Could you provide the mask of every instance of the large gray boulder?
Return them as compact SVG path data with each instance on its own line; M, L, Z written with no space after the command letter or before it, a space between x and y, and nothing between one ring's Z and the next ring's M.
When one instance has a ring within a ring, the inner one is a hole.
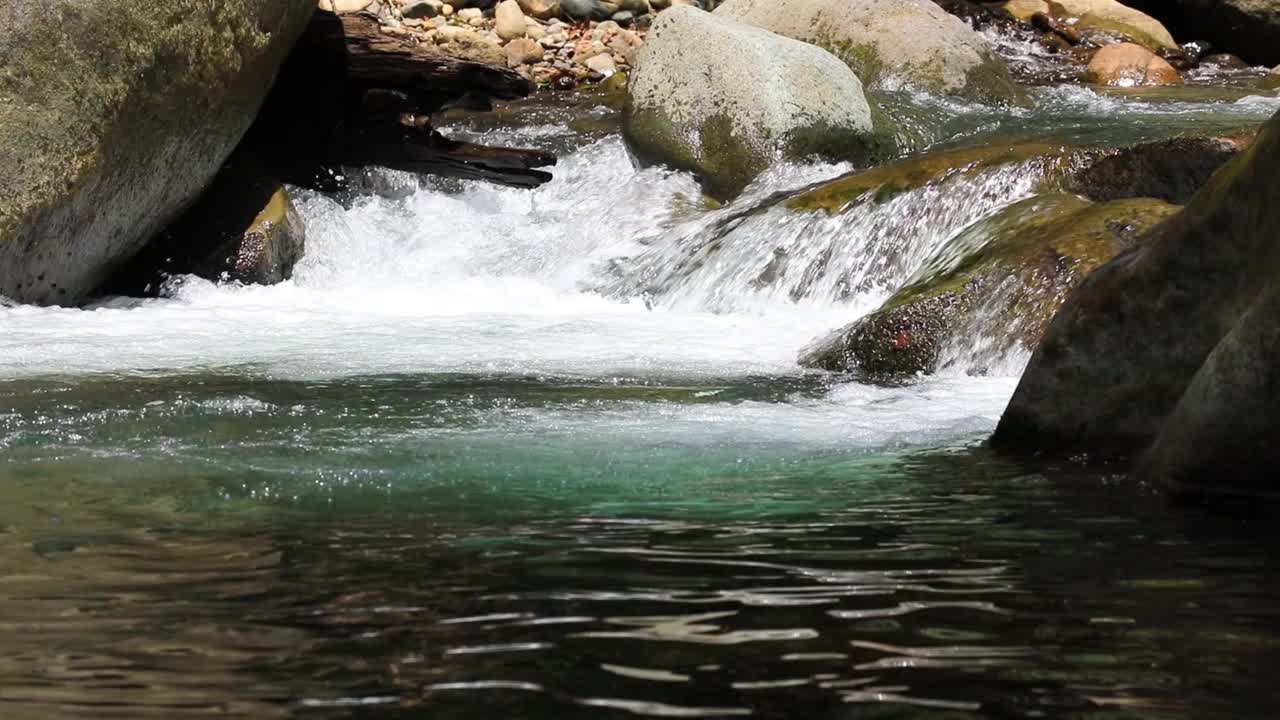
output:
M130 258L202 192L251 124L280 65L315 9L315 0L169 0L159 3L124 0L5 0L0 3L0 213L0 296L27 303L74 305L86 300L114 269Z
M660 14L636 59L624 111L623 132L631 150L642 163L662 164L697 173L709 194L723 198L732 197L777 159L815 155L864 161L877 153L872 110L864 95L861 82L846 65L822 49L690 7L676 6Z
M822 47L845 61L869 88L902 84L936 93L994 102L1012 101L1020 96L1005 66L973 29L929 0L728 0L715 11L716 15L737 20Z
M1047 451L1134 458L1146 451L1141 476L1183 488L1275 492L1280 430L1280 313L1280 184L1274 181L1280 166L1280 114L1270 119L1249 151L1225 165L1179 214L1153 229L1138 249L1124 253L1088 277L1071 296L1048 329L991 441L997 448L1018 451Z

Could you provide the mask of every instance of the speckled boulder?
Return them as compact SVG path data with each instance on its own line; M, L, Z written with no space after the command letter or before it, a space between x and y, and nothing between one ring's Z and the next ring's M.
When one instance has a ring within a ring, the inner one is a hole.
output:
M666 165L696 173L709 194L723 198L732 197L775 160L815 155L865 161L877 152L872 111L855 74L825 50L728 19L679 5L661 13L637 57L624 110L623 133L630 149L642 163Z
M159 4L119 0L5 0L0 3L0 223L0 295L25 303L75 305L89 299L99 285L202 192L252 123L280 65L317 6L314 0L171 0Z
M1020 98L1004 64L969 25L927 0L728 0L715 11L715 15L731 18L822 47L845 61L869 88L904 84L931 92L987 101L1011 101Z

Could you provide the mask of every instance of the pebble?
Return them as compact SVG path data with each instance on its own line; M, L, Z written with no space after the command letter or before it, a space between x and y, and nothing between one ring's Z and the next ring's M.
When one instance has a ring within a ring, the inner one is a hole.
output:
M609 77L628 68L643 40L643 31L648 27L650 14L674 3L652 0L502 0L496 3L458 0L319 0L322 6L350 12L352 7L377 16L386 33L417 38L421 42L437 45L443 53L462 58L505 65L541 86L567 88ZM565 18L564 14L593 4L596 9L591 21Z

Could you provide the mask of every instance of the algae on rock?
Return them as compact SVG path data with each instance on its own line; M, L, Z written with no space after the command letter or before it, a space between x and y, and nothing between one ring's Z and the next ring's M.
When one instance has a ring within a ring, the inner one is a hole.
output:
M980 220L956 235L877 311L817 342L802 353L800 364L833 371L852 371L879 380L935 371L950 361L961 362L969 371L980 371L983 363L997 361L1015 351L1033 350L1066 295L1086 274L1134 243L1139 235L1177 211L1177 206L1147 198L1094 203L1072 195L1054 194L1026 199ZM966 343L981 341L981 357L968 357Z
M1140 247L1124 253L1090 275L1065 303L1033 357L993 437L993 445L1005 451L1083 453L1096 457L1142 458L1140 477L1182 490L1276 494L1275 470L1280 454L1275 438L1280 426L1277 368L1277 298L1280 294L1280 185L1273 180L1280 163L1280 116L1269 119L1250 149L1221 168L1180 213L1153 231Z

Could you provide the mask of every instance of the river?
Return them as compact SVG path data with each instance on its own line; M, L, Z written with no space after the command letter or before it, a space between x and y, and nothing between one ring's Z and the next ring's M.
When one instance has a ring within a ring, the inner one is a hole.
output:
M840 165L779 166L727 207L708 206L689 175L631 166L609 105L540 99L491 116L450 118L451 133L558 152L555 180L534 192L370 172L345 196L301 195L309 248L292 281L273 287L228 287L187 278L161 300L111 299L82 310L0 306L0 710L2 718L447 717L1248 718L1275 717L1280 640L1275 533L1267 525L1181 508L1103 468L996 458L981 447L1016 385L1025 354L984 355L982 337L969 338L939 375L883 386L800 369L795 357L813 339L874 309L965 225L1033 193L1034 168L1016 165L910 192L881 205L832 217L788 211L777 199L851 169ZM994 109L900 95L905 140L921 149L1023 137L1103 144L1260 122L1280 107L1276 98L1224 90L1136 98L1068 87L1037 90L1035 109ZM769 272L781 255L793 272Z

